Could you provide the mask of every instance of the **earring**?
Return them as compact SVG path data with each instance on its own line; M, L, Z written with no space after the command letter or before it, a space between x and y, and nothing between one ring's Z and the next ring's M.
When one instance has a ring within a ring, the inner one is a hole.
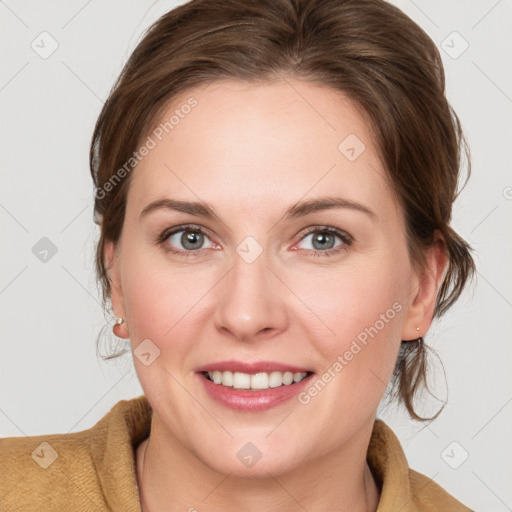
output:
M120 326L125 323L125 320L122 318L117 318L114 325L112 330L113 330L114 335L115 335L120 338L123 338L123 336L120 336L119 333Z

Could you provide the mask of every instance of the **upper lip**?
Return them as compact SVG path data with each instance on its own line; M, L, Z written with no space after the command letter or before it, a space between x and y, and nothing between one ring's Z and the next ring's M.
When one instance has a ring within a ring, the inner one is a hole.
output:
M225 371L238 372L252 374L275 371L299 373L312 371L306 368L285 363L269 361L261 361L250 363L233 360L226 361L221 361L201 366L196 369L197 373L212 371Z

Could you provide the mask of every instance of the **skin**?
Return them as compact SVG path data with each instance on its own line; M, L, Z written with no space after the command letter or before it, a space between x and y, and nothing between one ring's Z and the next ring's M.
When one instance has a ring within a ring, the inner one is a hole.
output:
M154 412L150 437L136 449L137 475L143 511L200 510L290 511L301 510L376 511L379 493L365 457L379 403L393 370L401 341L424 335L431 323L436 295L447 262L440 243L427 252L427 267L420 271L414 269L407 250L403 212L388 182L365 116L345 95L314 83L290 80L251 86L227 80L189 90L176 99L161 120L165 120L192 95L199 103L137 166L131 178L122 236L118 244L106 243L105 254L112 281L112 304L116 315L125 319L117 334L130 339L133 350L147 338L161 353L148 367L134 357L136 373ZM294 399L261 413L232 411L208 397L194 369L202 365L229 359L245 361L279 361L311 369L318 379L348 348L365 327L371 326L397 302L401 309L315 398L305 405ZM375 216L350 208L327 209L297 218L284 219L284 210L298 201L338 195L369 208ZM208 230L198 255L185 257L166 252L165 247L188 251L179 233L159 244L155 241L166 229L190 223ZM166 209L155 210L140 218L142 210L151 202L163 198L208 202L219 216L211 219ZM326 226L340 229L354 238L350 246L335 235L328 248L342 249L328 257L312 238ZM337 148L348 134L355 134L367 147L357 159L351 162ZM247 236L252 236L264 251L249 264L235 250ZM257 464L248 469L237 457L237 451L249 441L263 453ZM321 227L308 235L306 228Z

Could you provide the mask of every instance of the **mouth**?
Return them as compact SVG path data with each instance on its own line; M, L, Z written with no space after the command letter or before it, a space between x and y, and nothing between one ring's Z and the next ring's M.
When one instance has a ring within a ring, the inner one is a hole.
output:
M200 373L211 382L217 385L238 390L244 390L259 391L288 386L299 383L313 373L311 372L303 372L279 371L250 373L214 370L215 371L204 371Z
M236 361L225 361L198 368L196 372L208 396L217 403L234 410L248 412L254 412L266 410L288 401L295 397L308 385L314 373L306 368L271 362L247 363Z

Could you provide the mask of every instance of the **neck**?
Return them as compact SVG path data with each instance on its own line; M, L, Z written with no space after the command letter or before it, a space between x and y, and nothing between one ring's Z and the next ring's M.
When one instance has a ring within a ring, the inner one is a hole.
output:
M271 512L286 510L292 512L335 510L339 512L376 512L379 499L379 491L365 457L371 430L362 440L362 445L353 450L341 449L307 463L288 473L257 479L240 478L221 474L205 465L176 439L161 432L161 426L153 415L150 437L140 444L136 453L136 468L142 512L157 512L173 510L196 512L205 508L212 512L240 509L249 512L265 510Z

